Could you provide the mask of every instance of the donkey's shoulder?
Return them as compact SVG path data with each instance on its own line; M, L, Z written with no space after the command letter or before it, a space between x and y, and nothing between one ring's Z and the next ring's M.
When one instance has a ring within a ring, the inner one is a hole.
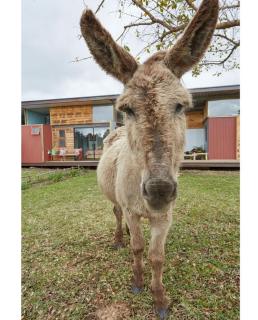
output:
M111 132L104 140L103 142L104 144L104 148L106 149L110 147L117 141L123 139L126 135L126 131L124 126L120 127L119 127Z

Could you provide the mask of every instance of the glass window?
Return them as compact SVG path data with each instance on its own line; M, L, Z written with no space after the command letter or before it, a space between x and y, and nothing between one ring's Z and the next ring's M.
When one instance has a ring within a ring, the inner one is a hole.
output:
M122 123L120 124L124 123L124 113L119 111L117 111L117 123Z
M45 124L45 115L41 113L29 110L27 112L27 116L28 124Z
M240 100L238 99L227 99L229 100L224 100L208 101L208 115L209 117L226 116L235 116L240 114Z
M95 159L99 159L102 153L103 147L103 141L105 137L109 134L109 127L93 127L95 128L87 127L83 127L79 128L75 128L74 131L75 144L75 148L82 148L83 154L83 159L86 160Z
M64 148L66 146L65 143L65 130L59 130L59 147Z
M102 150L103 148L103 141L105 138L109 133L109 128L105 127L98 127L94 128L94 133L96 144L96 150Z
M60 148L64 148L65 146L65 140L64 139L60 139L59 142L59 146Z
M64 138L65 136L65 130L59 130L59 135L60 139L61 137Z
M113 105L109 105L105 106L93 106L93 122L106 122L113 121Z
M194 148L196 148L200 147L205 150L206 150L205 141L205 129L201 129L187 129L186 132L186 138L185 151L190 151Z

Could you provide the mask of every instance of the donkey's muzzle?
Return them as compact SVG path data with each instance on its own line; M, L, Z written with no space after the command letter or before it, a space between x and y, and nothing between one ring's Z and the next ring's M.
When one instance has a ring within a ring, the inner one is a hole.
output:
M177 190L177 183L171 179L150 178L146 182L142 184L142 193L144 198L148 203L150 207L156 210L162 209L163 208L176 198Z

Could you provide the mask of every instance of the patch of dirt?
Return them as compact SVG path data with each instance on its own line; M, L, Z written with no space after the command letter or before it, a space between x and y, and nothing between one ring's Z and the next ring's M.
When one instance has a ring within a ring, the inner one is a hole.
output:
M129 318L131 314L130 310L127 304L122 302L117 302L110 305L104 307L96 311L96 318L99 320L116 320L129 319Z

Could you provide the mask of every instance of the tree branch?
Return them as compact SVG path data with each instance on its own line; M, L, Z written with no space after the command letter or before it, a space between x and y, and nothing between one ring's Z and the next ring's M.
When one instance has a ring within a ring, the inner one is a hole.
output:
M131 22L124 26L122 31L117 40L122 41L126 36L131 28L136 28L139 38L142 42L144 47L137 55L137 58L144 50L150 52L156 44L157 49L165 49L171 46L188 25L188 20L194 15L198 8L199 1L191 0L178 1L178 6L171 9L171 1L162 2L159 0L151 0L147 1L137 0L123 0L121 6L125 9L124 4L129 2L139 9L138 16L133 15L130 11L124 10L123 14L132 17ZM226 69L235 68L237 65L236 61L237 57L232 56L235 51L240 45L240 41L238 35L238 28L240 25L239 13L240 1L238 0L233 1L221 0L220 15L220 19L216 25L217 33L214 34L214 40L213 44L210 48L208 57L198 65L201 66L219 65ZM106 0L98 0L99 4L96 13L100 10ZM79 59L77 56L73 62L78 62L83 60L90 59L90 57ZM153 33L148 33L149 29ZM211 60L214 56L214 61Z
M214 36L223 38L228 41L235 45L240 46L240 41L237 42L230 38L224 35L220 34L214 34Z
M225 6L220 7L220 9L221 11L229 9L239 8L240 6L240 0L237 4Z
M171 26L166 22L153 16L151 12L144 7L138 0L132 0L133 3L138 7L149 17L152 22L151 24L153 24L157 23L161 25L170 31L168 34L171 32L177 32L183 30L184 30L187 24L185 24L174 27ZM216 29L225 29L237 26L241 25L240 24L240 20L235 20L222 22L217 24ZM191 3L191 0L185 0L188 4L188 2Z
M149 10L148 10L137 0L132 0L133 3L138 7L150 18L153 23L157 23L163 26L171 32L176 32L180 30L183 30L182 26L177 27L173 27L169 25L169 24L162 20L154 17Z
M238 20L231 20L233 21L229 21L220 23L217 24L216 29L218 30L231 28L240 25L240 21ZM183 25L176 27L173 28L178 30L175 31L173 32L177 32L183 30L184 30L187 25L188 24L183 24ZM171 31L167 31L162 34L160 38L160 41L162 41L166 38L165 37L172 33Z
M103 5L105 1L106 0L102 0L97 9L95 12L96 15L97 13Z
M91 56L90 56L83 58L75 57L75 59L69 62L73 63L78 62L85 60L91 59L94 57Z
M193 0L185 0L189 7L190 7L195 11L197 11L199 9L194 5Z
M147 45L137 53L136 57L139 57L141 53L145 51L146 49L151 47L153 45L159 40L157 39L155 39L155 40Z
M123 27L126 29L127 28L138 26L148 25L152 25L156 23L152 21L150 21L148 22L147 20L146 22L132 23Z
M199 65L202 65L200 66L209 65L223 65L223 67L225 63L231 56L238 47L238 45L234 45L236 46L233 46L228 55L221 61L217 61L205 62Z
M240 20L238 19L236 20L234 20L222 22L217 24L216 29L226 29L238 26L240 26Z
M125 28L124 26L124 29L122 33L120 34L116 40L117 41L119 41L125 34L125 33L129 31L128 29L130 28Z

